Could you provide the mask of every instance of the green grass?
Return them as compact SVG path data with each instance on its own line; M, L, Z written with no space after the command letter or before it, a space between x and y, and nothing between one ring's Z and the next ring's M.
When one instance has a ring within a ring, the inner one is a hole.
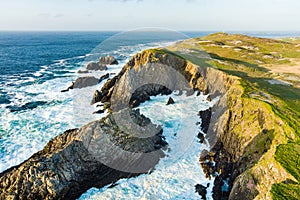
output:
M286 199L293 200L291 199L299 200L300 198L300 165L300 145L292 142L290 142L290 143L278 146L276 151L275 158L286 170L288 172L298 181L296 182L292 181L283 183L275 184L272 187L271 193L274 200L275 199Z
M272 187L271 194L273 199L276 200L299 200L300 198L300 187L299 185L291 184L287 184L282 183L278 184L274 184Z

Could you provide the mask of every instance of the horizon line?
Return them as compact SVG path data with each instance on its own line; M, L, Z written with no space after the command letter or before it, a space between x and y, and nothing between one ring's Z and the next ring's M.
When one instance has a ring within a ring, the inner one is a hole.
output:
M215 33L220 32L226 33L227 32L258 32L262 33L264 32L271 33L269 32L280 33L292 33L290 32L296 33L300 33L300 30L181 30L165 29L165 32L173 31L184 32L211 32ZM77 29L71 30L64 30L60 29L56 30L41 30L37 29L35 30L0 30L0 32L129 32L133 31L138 32L143 32L143 30L139 31L139 29L119 30L112 30L106 29L108 30L75 30ZM164 31L163 27L162 29L161 27L162 32ZM146 31L149 32L151 31Z

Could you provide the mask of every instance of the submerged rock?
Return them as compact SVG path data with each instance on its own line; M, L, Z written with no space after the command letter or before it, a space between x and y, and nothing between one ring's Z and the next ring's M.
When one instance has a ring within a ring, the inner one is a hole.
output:
M21 106L7 106L6 109L7 107L10 111L11 112L17 112L25 110L31 110L44 105L48 103L45 101L35 101L33 102L29 102Z
M81 74L88 73L88 70L78 70L77 74L78 73Z
M151 121L138 113L140 112L127 109L110 115L98 121L94 121L80 129L76 129L70 130L56 137L47 144L43 150L35 154L30 158L19 165L0 173L0 199L74 199L78 198L89 189L93 187L99 188L114 183L123 178L127 178L151 171L164 154L161 148L167 144L163 140L161 128L148 121ZM137 137L136 133L147 134L146 138ZM128 116L136 123L130 123L130 120L121 121ZM148 138L148 134L153 135Z

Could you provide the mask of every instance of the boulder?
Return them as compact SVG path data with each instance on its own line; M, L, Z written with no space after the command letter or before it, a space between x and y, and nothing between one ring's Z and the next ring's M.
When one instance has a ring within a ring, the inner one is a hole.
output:
M117 60L112 56L109 55L105 57L100 57L99 62L99 64L106 65L115 65L119 64Z
M99 83L99 79L98 79L94 77L80 77L74 82L73 89L77 88L81 89L79 88L83 88L96 85Z
M104 64L91 62L91 64L90 62L87 66L87 70L93 70L98 71L98 70L102 71L107 70L107 66Z
M166 105L176 104L175 103L175 101L170 97L168 100L167 104Z

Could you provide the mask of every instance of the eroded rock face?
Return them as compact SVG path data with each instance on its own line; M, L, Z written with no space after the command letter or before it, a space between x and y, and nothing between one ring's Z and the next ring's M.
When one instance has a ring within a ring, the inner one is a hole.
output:
M146 100L152 95L163 94L170 94L173 90L186 91L192 91L200 85L206 90L206 85L200 83L203 79L200 80L201 74L197 74L197 70L195 67L179 57L167 54L163 54L151 51L145 51L133 57L124 67L119 74L107 82L101 90L99 94L100 103L111 102L112 110L118 110L129 106L134 107ZM114 100L118 98L118 101Z
M204 111L200 111L199 114L200 117L202 122L201 123L201 129L202 129L204 133L208 133L207 132L209 128L211 117L212 113L211 108L209 109Z
M161 135L162 129L151 123L150 120L139 114L139 111L123 110L98 121L94 121L80 129L69 130L50 141L43 150L35 154L26 161L19 165L11 168L5 171L0 174L0 199L75 199L91 187L101 187L115 182L122 178L126 178L147 172L153 168L164 154L160 149L166 145ZM143 134L142 130L146 125L148 132L153 137L141 138L136 137L136 131ZM127 122L117 123L116 119L121 118L130 114L131 120L136 123L132 124ZM119 168L114 168L114 166L119 166Z

